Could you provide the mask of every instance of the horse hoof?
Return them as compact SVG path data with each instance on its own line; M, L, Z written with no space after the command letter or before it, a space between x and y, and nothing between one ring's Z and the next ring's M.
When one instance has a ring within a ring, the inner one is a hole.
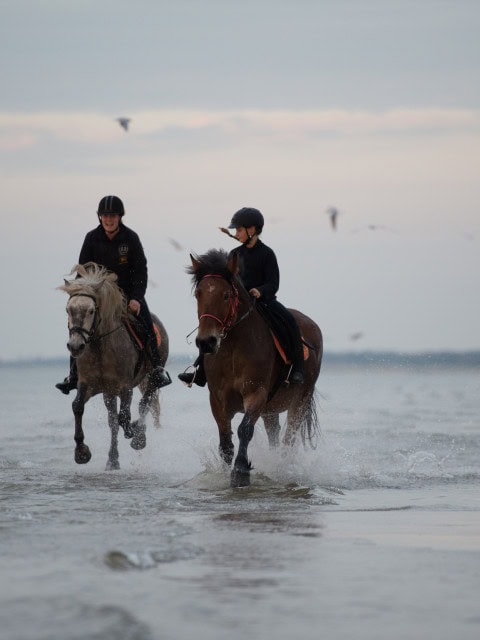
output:
M136 432L136 428L138 423L138 421L134 421L133 423L130 423L124 427L124 438L129 439L133 438Z
M74 459L77 464L85 464L89 462L91 458L91 453L87 445L80 446L75 449Z
M145 434L139 434L134 437L130 445L134 450L140 450L145 448L146 446L146 438Z
M238 488L250 486L250 470L242 470L235 467L231 472L231 488Z
M118 470L120 469L120 465L118 460L108 460L106 464L106 471L114 470Z

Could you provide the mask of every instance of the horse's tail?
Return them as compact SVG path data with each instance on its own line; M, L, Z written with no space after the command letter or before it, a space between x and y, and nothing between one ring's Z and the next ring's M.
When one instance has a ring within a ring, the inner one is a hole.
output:
M306 400L302 414L302 417L300 425L300 430L302 441L304 446L309 445L312 449L316 448L318 439L320 434L320 429L317 408L316 390L314 388L312 392Z

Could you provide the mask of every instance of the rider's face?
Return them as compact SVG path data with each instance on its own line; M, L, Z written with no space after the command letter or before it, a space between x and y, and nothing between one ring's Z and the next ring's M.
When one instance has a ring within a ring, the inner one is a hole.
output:
M239 227L235 229L235 238L239 241L243 243L248 239L247 232L245 227Z
M250 228L240 227L235 229L235 238L239 241L243 243L247 242L254 234L255 232L255 226L248 227Z
M101 223L106 233L114 233L118 228L120 220L120 214L102 214L100 217Z

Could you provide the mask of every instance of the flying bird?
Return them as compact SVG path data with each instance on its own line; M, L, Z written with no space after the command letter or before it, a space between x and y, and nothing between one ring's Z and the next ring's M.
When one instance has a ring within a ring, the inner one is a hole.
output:
M170 243L173 247L175 249L178 251L183 251L183 247L178 241L173 238L168 238L168 239Z
M332 206L327 209L326 212L329 215L331 224L333 230L336 230L337 226L337 217L339 213L338 209L337 208Z
M129 123L131 122L131 118L121 117L116 118L116 120L125 131L128 131L129 127Z
M356 341L362 338L364 334L360 331L353 333L350 336L350 340L352 341Z

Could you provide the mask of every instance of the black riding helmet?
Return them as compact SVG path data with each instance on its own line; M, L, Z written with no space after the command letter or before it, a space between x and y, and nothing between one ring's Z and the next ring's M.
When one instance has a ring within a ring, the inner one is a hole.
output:
M109 195L103 197L100 201L98 207L97 213L98 217L104 214L117 214L121 217L125 214L124 207L122 200L118 197L114 195Z
M243 227L247 228L255 225L257 234L261 234L264 224L264 219L262 213L258 209L250 207L243 207L234 214L228 228L233 229Z

